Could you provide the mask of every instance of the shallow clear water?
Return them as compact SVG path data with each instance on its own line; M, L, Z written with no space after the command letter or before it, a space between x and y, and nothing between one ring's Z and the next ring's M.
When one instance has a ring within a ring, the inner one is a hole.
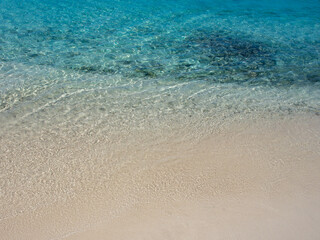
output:
M143 127L176 116L195 118L192 124L200 119L209 118L218 123L243 113L271 113L310 112L319 113L320 101L320 6L319 0L293 1L234 1L207 0L187 1L153 1L147 0L129 1L42 1L36 0L25 1L1 0L0 5L0 118L3 131L7 131L8 126L52 126L67 129L83 126L92 129L115 127L123 124Z
M231 214L240 213L240 223L245 222L242 213L229 205L222 208L221 217L216 211L219 207L213 200L218 196L231 195L237 202L257 188L257 195L265 194L267 201L257 201L258 205L281 217L279 226L289 233L296 234L289 229L301 230L300 222L315 224L298 233L316 232L316 218L304 206L315 206L315 214L319 208L316 200L311 204L309 193L318 192L319 123L320 111L320 4L319 0L128 0L40 0L0 0L0 239L60 239L104 221L126 214L140 205L142 211L147 204L162 202L161 213L175 206L176 199L197 201L208 196L215 212L205 211L208 216L201 224L217 216L217 221L211 229L217 229L224 221L233 228L225 213L227 208ZM284 204L291 207L282 212L269 201L272 192L282 193L282 182L298 183L296 194L287 193L289 198L304 197L303 206ZM200 218L186 212L192 221L186 220L186 229L194 229L192 223ZM296 225L288 225L285 217L297 212ZM263 218L271 222L271 218L257 212ZM128 229L125 225L118 229Z

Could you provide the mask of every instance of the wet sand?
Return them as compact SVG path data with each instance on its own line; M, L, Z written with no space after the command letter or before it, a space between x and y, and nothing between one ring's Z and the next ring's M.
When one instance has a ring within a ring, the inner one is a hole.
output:
M56 135L40 134L31 138L18 140L13 137L4 137L0 139L1 152L0 239L177 239L320 239L320 203L320 118L316 116L295 116L297 117L238 121L228 125L220 130L195 139L186 138L182 135L164 132L161 139L149 129L143 134L134 136L125 142L112 141L94 136L62 138Z

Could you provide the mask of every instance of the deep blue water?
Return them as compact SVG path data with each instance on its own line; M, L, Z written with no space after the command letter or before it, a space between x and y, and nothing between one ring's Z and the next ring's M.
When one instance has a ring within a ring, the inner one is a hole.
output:
M318 112L319 108L320 66L320 0L297 1L293 0L263 0L259 1L245 0L167 0L160 1L146 0L93 0L89 1L0 0L0 107L2 115L7 119L24 117L58 108L61 100L66 101L62 105L69 109L74 109L73 101L88 107L78 111L89 111L98 107L112 113L111 101L123 108L125 104L118 103L133 94L140 96L139 101L149 96L158 95L174 87L177 91L169 94L172 99L162 96L160 102L165 102L162 107L153 102L150 106L160 113L171 107L176 111L192 108L220 113L229 104L239 109L239 102L246 102L238 111L250 110L257 108L265 108L293 110L300 107ZM71 113L64 108L62 116L65 120ZM252 91L256 86L259 90L258 94ZM191 104L190 98L199 98ZM139 100L131 98L130 102Z

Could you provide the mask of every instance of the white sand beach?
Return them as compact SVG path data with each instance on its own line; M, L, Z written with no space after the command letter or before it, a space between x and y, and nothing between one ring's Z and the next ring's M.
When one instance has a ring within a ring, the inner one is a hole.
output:
M318 226L320 221L320 121L318 116L293 116L284 118L238 121L228 125L221 130L198 139L190 140L176 134L176 139L169 134L152 141L153 132L134 137L135 141L128 140L125 146L118 143L100 139L75 137L61 139L57 136L36 136L20 142L1 138L1 202L0 239L40 239L44 240L59 239L97 239L287 239L318 239L320 235Z

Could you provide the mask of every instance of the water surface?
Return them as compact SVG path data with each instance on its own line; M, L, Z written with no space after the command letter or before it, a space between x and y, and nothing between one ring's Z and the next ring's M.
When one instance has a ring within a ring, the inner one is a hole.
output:
M211 1L76 1L13 1L1 0L0 7L0 104L2 129L11 124L28 126L36 123L48 128L50 124L68 128L84 124L93 129L93 121L101 122L101 128L114 123L118 125L124 122L118 116L129 117L137 123L143 121L158 121L161 117L168 118L174 114L219 118L223 115L230 118L241 113L261 112L286 113L304 111L319 113L320 51L320 4L317 0L297 1ZM102 123L106 118L110 118L109 123Z

